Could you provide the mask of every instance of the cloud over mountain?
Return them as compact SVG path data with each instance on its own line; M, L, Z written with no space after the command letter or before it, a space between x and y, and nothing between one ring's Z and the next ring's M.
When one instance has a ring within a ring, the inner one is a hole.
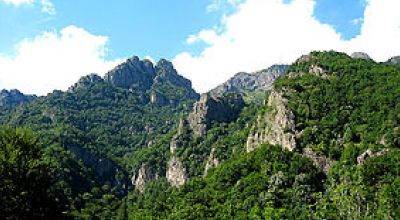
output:
M187 77L193 80L194 87L199 91L203 92L227 80L233 73L241 71L255 71L269 66L276 63L290 63L299 56L314 50L336 50L350 53L356 51L364 51L370 54L372 58L381 61L400 53L400 45L398 41L400 37L400 14L396 11L400 6L400 2L396 0L368 0L364 15L362 29L360 35L350 40L343 40L340 34L331 26L320 22L313 16L316 0L294 0L289 3L279 0L248 0L238 5L236 12L228 16L223 17L220 27L202 30L197 34L188 37L187 43L191 44L201 41L209 45L198 55L194 55L187 52L182 52L175 57L174 63L179 71Z

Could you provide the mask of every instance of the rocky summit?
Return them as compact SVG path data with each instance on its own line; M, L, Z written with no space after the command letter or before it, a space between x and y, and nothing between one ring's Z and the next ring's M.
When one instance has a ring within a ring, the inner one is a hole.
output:
M35 97L37 96L29 95L25 95L18 90L15 89L11 90L4 90L4 89L0 91L0 107L4 107L8 108L9 107L13 107L19 105L23 103L29 102L37 98Z
M361 52L355 52L351 54L351 57L354 59L359 59L372 60L372 59L367 53Z
M241 93L252 92L257 90L261 90L265 91L271 89L274 81L280 76L285 73L288 66L286 65L274 65L268 68L257 72L251 73L242 72L238 73L224 83L211 90L209 93L214 96L219 96L224 93L230 92Z
M387 64L396 65L400 67L400 56L396 56L391 58L386 62Z

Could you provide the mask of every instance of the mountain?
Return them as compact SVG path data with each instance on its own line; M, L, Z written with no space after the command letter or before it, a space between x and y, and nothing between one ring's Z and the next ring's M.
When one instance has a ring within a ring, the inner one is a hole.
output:
M209 95L210 94L214 96L218 96L224 93L240 93L244 94L249 92L260 91L266 91L271 89L274 81L280 76L284 74L288 66L286 65L274 65L266 69L252 73L248 73L242 72L238 73L231 78L226 82L209 91Z
M11 108L19 105L23 103L27 103L32 101L38 97L31 95L25 95L18 90L14 89L9 91L4 89L0 91L0 108Z
M366 59L353 58L344 53L330 52L313 52L300 58L287 68L287 73L275 81L272 89L264 103L248 103L244 106L237 102L231 102L239 109L239 114L225 110L226 115L234 115L229 121L210 120L206 115L213 109L218 109L213 96L204 94L187 118L183 117L169 144L170 150L166 173L161 172L141 182L140 190L131 194L130 218L139 218L145 216L166 219L187 219L207 217L218 219L224 218L307 219L366 218L380 219L398 217L397 204L400 177L398 173L400 151L399 94L400 73L398 69ZM144 161L140 172L145 173L152 170L151 163Z
M68 202L74 209L69 210L71 214L77 216L85 212L84 207L90 207L91 202L100 200L104 194L112 194L115 202L132 189L131 177L134 170L141 164L141 160L160 156L160 142L167 137L170 130L177 126L180 115L189 112L194 102L198 100L199 96L193 89L190 81L179 75L169 61L162 59L155 66L149 61L140 61L137 57L133 57L112 70L103 78L95 74L91 74L83 77L66 91L55 91L45 96L37 98L28 103L5 114L0 114L0 124L15 127L28 128L38 136L41 144L45 146L45 155L57 171L55 175L59 185L63 186ZM27 100L19 93L14 92L7 96L22 101ZM92 195L94 200L86 200L82 197L88 194ZM155 159L159 164L162 160Z
M385 62L392 65L395 65L400 66L400 56L396 56L391 58L387 61Z
M354 59L359 59L372 60L372 59L367 53L361 52L355 52L351 54L351 57Z
M103 78L95 74L83 77L66 92L57 91L0 115L0 124L15 127L31 128L40 143L44 148L41 163L55 171L51 175L56 181L48 190L50 199L62 192L54 201L65 202L63 215L67 218L86 219L287 219L399 219L400 115L400 69L394 66L336 52L312 52L302 56L290 66L274 66L266 70L251 74L240 73L219 87L199 97L191 87L190 81L179 75L169 61L161 60L156 64L133 57L112 70ZM0 167L4 164L7 169L7 181L22 175L8 175L21 166L13 162L21 155L11 150L24 149L25 140L6 129L0 136L9 147L1 148ZM8 197L1 202L1 210L20 209L13 201L26 201L25 193L6 191L15 188L10 182L0 181L0 192ZM254 97L260 98L262 93L263 102L254 102ZM36 168L27 166L27 173ZM29 188L24 186L30 196Z

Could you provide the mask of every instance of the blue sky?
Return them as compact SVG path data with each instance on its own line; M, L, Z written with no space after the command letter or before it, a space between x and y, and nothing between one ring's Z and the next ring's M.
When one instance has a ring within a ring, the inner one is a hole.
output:
M399 48L385 48L377 44L380 40L389 42L396 38L400 28L400 20L398 15L390 10L398 5L399 0L169 0L67 0L0 0L0 88L20 88L23 92L44 94L54 89L65 89L81 76L93 72L103 73L117 63L130 56L137 55L143 58L147 57L157 60L163 57L172 60L182 74L194 81L195 88L203 92L222 82L238 71L254 71L275 63L289 63L302 53L319 49L333 49L345 52L349 49L366 51L379 60L400 52ZM32 80L36 74L42 77L50 77L48 82L31 82L21 81L27 74L27 69ZM385 19L390 20L381 30L389 36L383 37L372 34L377 23L384 23ZM62 63L55 59L59 55ZM388 13L382 11L387 6ZM280 34L286 37L274 37ZM210 75L215 80L210 81Z
M41 11L41 5L37 3L30 5L21 5L17 7L11 4L0 3L0 48L0 53L13 53L14 45L25 38L32 38L44 31L57 30L72 24L84 28L91 33L109 37L109 58L126 57L134 54L143 57L149 55L157 59L164 57L171 59L181 51L188 50L197 54L203 45L189 46L185 43L187 36L208 27L219 25L221 16L232 11L228 4L212 11L206 9L214 2L210 0L111 0L52 0L56 11L55 15L50 15ZM343 34L344 38L349 39L359 34L361 23L353 24L354 19L362 18L365 5L359 0L318 0L316 4L315 17L322 22L332 25L336 30Z

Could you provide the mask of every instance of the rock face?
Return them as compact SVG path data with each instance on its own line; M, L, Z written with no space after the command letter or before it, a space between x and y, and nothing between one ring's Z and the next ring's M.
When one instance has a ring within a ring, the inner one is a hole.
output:
M177 134L173 137L170 143L170 152L172 156L169 162L168 161L166 176L168 182L173 186L178 187L186 183L187 179L186 169L184 168L182 163L178 157L176 156L177 154L177 149L178 149L183 146L183 140L184 130L187 129L187 121L181 117L180 121Z
M155 69L151 61L147 60L142 61L136 56L128 59L123 63L119 65L105 75L105 80L111 84L118 87L133 89L147 90L151 87L153 79L156 74Z
M304 156L312 160L315 166L321 169L326 173L327 173L334 162L335 161L333 161L326 157L325 156L316 154L313 150L309 148L305 148L303 151L303 156Z
M212 168L218 166L220 162L215 156L214 153L216 149L217 148L213 148L212 147L211 152L208 158L206 163L205 168L203 175L204 178L207 174L210 168Z
M177 156L172 156L172 157L168 163L168 168L166 173L166 177L168 181L172 186L177 187L178 187L185 184L187 180L186 170L183 166L182 162L180 160Z
M177 73L172 64L172 63L164 59L162 59L154 66L152 62L148 60L140 60L136 55L107 73L104 78L104 81L111 85L128 89L141 91L150 93L150 100L154 104L164 105L164 104L177 102L183 97L191 99L197 99L200 97L193 89L190 81ZM181 96L177 98L179 100L171 100L166 94L177 89Z
M359 59L372 60L368 54L363 52L355 52L351 54L351 57L355 59Z
M400 56L396 56L391 58L385 63L392 65L396 65L400 67Z
M264 90L262 91L270 90L274 81L286 71L288 66L286 65L274 65L269 68L258 72L252 73L248 73L242 72L238 73L226 82L220 85L213 89L209 93L213 96L219 96L222 94L230 92L240 93L256 91L257 90Z
M357 157L357 161L358 165L363 165L366 159L369 158L382 156L389 152L389 150L390 149L386 148L375 153L370 149L369 149L359 156Z
M188 121L191 129L195 135L201 137L206 134L207 129L209 129L213 122L223 123L227 123L232 121L236 119L241 110L245 105L242 96L239 94L226 94L220 97L213 97L209 94L206 93L201 95L200 101L196 102L194 106L193 112L189 114Z
M81 77L78 82L73 85L73 86L68 89L70 92L85 88L87 88L92 85L96 83L101 83L105 81L98 75L94 73L93 73L86 76Z
M133 175L131 179L132 183L133 186L141 193L143 193L145 189L145 184L151 181L155 180L159 178L156 170L147 166L144 164L142 164L141 168L136 172Z
M293 151L296 147L296 133L295 128L294 115L287 106L288 100L283 97L283 92L281 91L272 90L271 94L270 94L267 106L271 108L271 111L266 111L264 115L259 116L255 125L249 135L247 141L247 152L250 152L257 148L262 144L267 143L275 145L280 145L284 148L288 149L289 151Z
M20 105L20 104L30 102L36 99L38 97L31 95L25 95L18 90L14 89L9 91L4 89L0 91L0 107L14 107Z

